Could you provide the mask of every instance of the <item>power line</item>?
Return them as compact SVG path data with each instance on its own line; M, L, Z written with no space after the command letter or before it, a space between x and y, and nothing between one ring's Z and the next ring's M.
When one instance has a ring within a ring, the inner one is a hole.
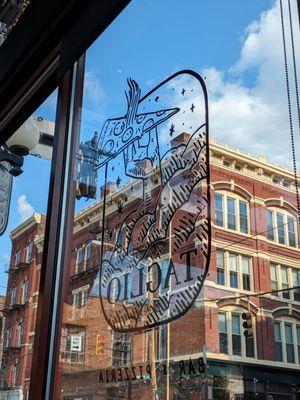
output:
M241 295L233 296L228 296L226 297L224 296L217 298L200 299L200 301L210 301L229 300L240 299L244 298L255 297L260 297L268 294L272 294L277 293L286 292L298 289L300 289L300 286L294 286L284 289L273 290L269 291L261 292L250 294Z
M286 39L285 33L284 18L283 11L282 0L280 0L280 14L281 18L282 38L283 45L284 61L285 79L286 83L286 87L288 107L288 112L290 132L291 144L292 151L293 167L295 184L297 204L298 217L300 223L300 202L297 172L296 156L295 147L294 133L291 102L289 76L287 60ZM291 26L291 31L293 35L292 24ZM300 125L300 115L299 117L299 127ZM297 75L296 77L296 84L297 82ZM298 110L299 112L299 107Z

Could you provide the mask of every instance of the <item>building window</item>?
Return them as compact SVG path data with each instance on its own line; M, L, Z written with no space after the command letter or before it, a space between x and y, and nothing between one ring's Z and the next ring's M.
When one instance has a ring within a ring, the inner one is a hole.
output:
M219 322L219 339L220 353L236 356L251 357L251 358L255 357L255 343L254 338L245 338L242 332L242 325L241 312L224 311L218 314Z
M241 355L241 339L240 324L241 326L240 319L240 315L238 314L232 314L231 323L232 321L232 351L233 355Z
M220 353L227 354L228 354L228 342L227 325L226 314L224 313L219 313L219 341Z
M77 273L81 272L83 261L83 250L84 249L80 248L78 250L77 248L76 259L76 273Z
M112 366L120 366L118 367L127 366L130 362L130 351L129 334L126 332L119 332L113 331L112 336L112 347L111 362Z
M80 327L70 326L66 328L63 328L61 342L61 350L60 357L63 362L76 363L83 363L85 354L84 350L85 342L85 329Z
M236 209L235 203L235 199L230 197L227 197L227 225L228 229L236 230L236 212L235 207Z
M33 243L30 241L27 245L25 250L26 258L26 263L30 263L32 259L33 247Z
M20 370L19 363L15 363L13 366L12 381L12 386L15 387L18 385L19 373L19 368Z
M240 231L243 233L247 234L248 232L248 224L247 207L247 203L243 201L239 201L239 207L240 225Z
M25 304L28 298L28 293L29 283L28 281L24 281L22 287L22 294L21 303L24 304Z
M292 329L292 325L285 323L285 334L286 348L287 362L289 363L293 363L295 362L294 351L294 347Z
M275 350L275 361L294 364L296 362L300 363L300 326L295 323L291 322L281 321L274 321L274 328Z
M17 347L21 347L23 339L24 327L23 323L20 323L19 325L18 323L17 330L16 345Z
M300 270L292 269L292 281L293 287L300 287ZM293 290L293 296L295 301L300 301L300 288L298 288Z
M230 279L230 287L234 288L238 288L239 287L238 282L238 270L237 255L232 253L229 253L229 267L230 273L229 271Z
M282 289L288 289L289 287L288 273L288 269L285 267L281 267L281 277ZM282 297L286 299L289 299L290 297L290 295L289 291L285 291L287 292L282 292Z
M254 358L255 356L255 346L254 337L250 338L245 338L246 350L246 357L249 357Z
M277 296L278 296L277 289L278 291L278 283L277 272L276 265L271 264L270 267L271 285L271 290L277 292L273 294Z
M10 297L10 306L14 305L16 302L17 287L15 285L13 288L12 286Z
M223 205L223 196L218 194L216 194L215 197L215 221L216 225L220 226L224 226L224 222Z
M225 285L225 273L224 256L224 252L218 250L216 254L217 254L216 261L217 259L217 283L221 285Z
M279 213L276 214L277 224L277 228L278 242L281 244L285 244L285 234L284 219L284 215Z
M300 289L289 290L283 291L286 289L299 286L300 284L300 269L278 265L272 263L270 264L271 286L271 290L284 290L278 293L273 294L284 299L292 300L296 301L300 301Z
M17 266L20 262L21 257L21 253L20 249L17 249L14 256L14 265Z
M251 282L250 265L250 261L249 257L242 256L242 278L243 290L251 291Z
M73 306L76 308L83 308L87 306L89 292L88 288L83 289L79 290L73 292Z
M216 225L227 228L231 230L235 230L245 234L249 233L249 216L248 203L238 198L228 195L217 193L215 195L215 221Z
M6 348L10 347L11 343L11 329L10 327L6 329L6 333L5 346Z
M279 212L275 210L267 210L267 235L268 239L284 245L288 245L292 247L297 247L296 226L296 219L291 215L285 212ZM276 221L276 224L273 222Z
M296 247L296 242L295 225L295 219L291 217L288 216L287 218L287 222L288 238L289 245L293 247Z
M86 244L85 251L85 262L86 266L88 266L90 262L91 256L91 246L89 243L87 246Z
M267 235L268 239L274 241L274 227L273 212L269 210L267 210Z
M249 257L221 250L217 250L216 254L217 284L227 286L233 288L251 291L253 286L252 267L251 258Z

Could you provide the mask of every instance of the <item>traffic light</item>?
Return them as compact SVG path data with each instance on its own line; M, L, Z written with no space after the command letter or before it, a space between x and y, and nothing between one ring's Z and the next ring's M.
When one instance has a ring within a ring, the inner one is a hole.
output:
M243 326L244 330L244 336L247 338L253 338L254 334L252 318L251 312L246 312L242 313Z
M105 335L100 335L98 334L96 338L96 355L100 355L104 354L105 345L104 336Z

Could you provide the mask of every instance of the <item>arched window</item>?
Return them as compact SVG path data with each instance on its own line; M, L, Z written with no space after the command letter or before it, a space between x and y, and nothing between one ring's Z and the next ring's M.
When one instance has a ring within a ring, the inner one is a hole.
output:
M250 229L249 222L249 206L247 201L241 197L233 193L222 191L215 193L215 224L228 229L237 231L244 234L248 234Z
M294 364L300 364L300 322L293 318L284 318L283 317L274 320L274 327L275 361Z
M297 243L297 226L296 219L293 215L282 209L272 208L266 210L267 230L267 239L283 245L287 245L292 247L296 247Z
M242 318L241 315L245 310L241 308L229 307L224 308L226 309L220 309L218 315L219 337L219 347L220 353L225 354L232 356L249 357L254 359L256 352L256 346L254 337L252 338L246 338L243 334Z

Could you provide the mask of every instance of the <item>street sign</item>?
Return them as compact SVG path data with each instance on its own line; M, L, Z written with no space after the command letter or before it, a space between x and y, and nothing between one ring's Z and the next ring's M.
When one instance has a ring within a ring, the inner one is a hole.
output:
M6 228L8 220L10 204L11 193L12 187L12 180L13 176L9 172L10 168L10 164L7 162L2 162L0 165L0 236L3 234Z
M82 336L76 335L71 335L71 351L80 352L82 351Z

